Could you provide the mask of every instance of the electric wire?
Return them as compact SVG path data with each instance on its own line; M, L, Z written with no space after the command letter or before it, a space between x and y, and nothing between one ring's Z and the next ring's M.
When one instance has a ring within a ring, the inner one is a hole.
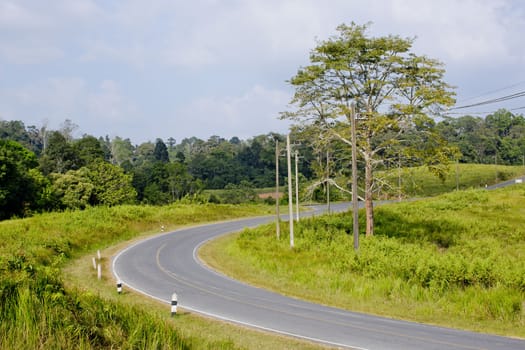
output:
M497 98L487 100L476 103L461 106L450 108L449 111L454 110L463 109L480 106L494 103L501 102L521 97L525 96L525 91L522 91L515 93Z
M506 90L525 84L525 80L511 85L510 85L500 88L483 93L475 96L464 99L460 101L459 102L463 103L468 101L473 100L477 98L489 95Z

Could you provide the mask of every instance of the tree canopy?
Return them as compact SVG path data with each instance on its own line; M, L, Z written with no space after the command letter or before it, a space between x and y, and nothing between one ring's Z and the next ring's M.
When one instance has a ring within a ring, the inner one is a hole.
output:
M411 52L413 40L394 36L372 37L367 34L368 25L340 25L337 30L339 34L317 44L310 54L310 65L301 68L289 82L296 89L292 102L296 109L282 114L284 118L291 119L299 123L314 125L322 134L339 139L351 148L350 132L353 109L357 114L356 128L358 141L356 147L365 169L364 193L367 218L366 235L373 235L373 193L375 185L374 168L382 163L390 150L407 148L406 154L422 157L425 162L433 164L437 172L441 171L436 165L446 160L451 153L434 128L435 124L431 118L431 112L454 103L452 88L443 81L444 71L440 62ZM416 148L408 149L408 145L420 145L422 141L427 146L423 154ZM423 140L416 140L421 135Z
M7 218L13 215L23 215L35 200L37 196L37 183L31 170L35 168L38 164L35 154L25 148L19 143L15 141L0 139L0 220Z

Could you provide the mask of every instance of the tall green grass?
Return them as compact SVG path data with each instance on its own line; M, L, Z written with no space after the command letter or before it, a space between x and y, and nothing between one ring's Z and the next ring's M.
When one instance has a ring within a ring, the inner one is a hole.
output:
M525 168L522 166L512 166L481 164L450 164L449 169L443 181L428 171L428 168L423 166L419 167L395 169L377 172L377 176L383 180L384 186L380 195L382 197L396 197L400 194L404 197L424 197L437 195L453 191L457 189L462 190L468 189L483 188L487 185L491 185L497 182L507 180L525 174ZM399 188L399 181L401 181L401 188Z
M351 214L324 216L301 221L295 229L295 249L290 249L287 238L288 224L281 226L282 240L276 241L274 226L270 225L252 230L246 230L236 238L218 242L219 246L206 248L205 255L212 254L214 265L229 274L281 292L345 308L413 320L482 331L525 337L525 187L514 186L509 188L495 191L473 190L456 192L421 201L380 206L376 208L376 235L369 239L361 235L360 250L356 253L353 248ZM214 250L226 253L213 254Z
M188 205L177 204L165 207L127 206L108 208L97 207L79 211L38 215L31 218L0 222L0 349L90 349L113 348L142 349L180 349L203 348L203 342L197 338L182 338L171 324L162 319L137 308L106 299L92 293L66 289L61 276L61 267L71 258L110 244L131 238L147 231L157 232L177 226L201 222L227 219L239 216L265 214L270 209L262 206ZM232 349L236 345L226 342L215 343L217 348Z

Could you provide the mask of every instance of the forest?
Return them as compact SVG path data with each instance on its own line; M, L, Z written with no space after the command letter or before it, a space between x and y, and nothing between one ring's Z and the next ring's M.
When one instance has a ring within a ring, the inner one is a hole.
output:
M183 200L194 202L234 203L258 200L253 189L275 186L276 141L278 141L280 161L279 174L280 183L285 184L286 172L284 148L285 135L274 133L258 135L246 140L233 137L228 140L219 136L212 136L205 140L194 137L186 138L178 142L172 138L134 145L130 138L86 135L77 138L73 136L79 127L70 120L65 120L59 130L49 130L45 127L29 126L18 120L0 120L0 219L29 216L33 213L77 209L100 205L110 206L131 203L161 205ZM483 117L467 115L459 117L444 117L430 125L450 147L454 148L455 159L448 159L452 162L509 165L525 165L525 117L502 109ZM324 183L320 179L346 177L350 171L349 157L337 140L321 148L316 146L307 130L296 128L291 133L292 144L299 155L298 170L301 183ZM379 169L417 166L422 164L419 160L408 157L401 158L385 152ZM231 191L229 196L219 196L207 190L226 189ZM324 195L322 187L312 194L320 201Z

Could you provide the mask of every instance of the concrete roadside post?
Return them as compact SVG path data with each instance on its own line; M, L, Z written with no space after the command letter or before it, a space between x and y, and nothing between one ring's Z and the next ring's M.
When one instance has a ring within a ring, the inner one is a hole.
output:
M171 303L171 316L172 316L176 315L177 311L177 303L178 305L177 294L175 293L172 294Z

